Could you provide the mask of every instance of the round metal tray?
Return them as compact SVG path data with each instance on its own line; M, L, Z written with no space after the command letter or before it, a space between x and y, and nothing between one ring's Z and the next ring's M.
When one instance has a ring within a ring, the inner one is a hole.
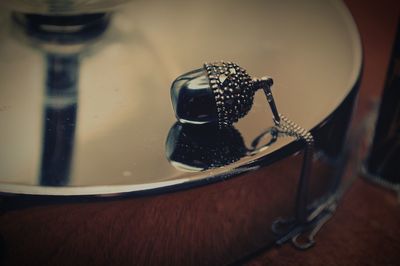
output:
M183 73L202 66L204 62L227 60L235 62L247 69L250 74L258 77L268 75L274 78L273 92L280 112L308 130L324 121L346 97L358 79L362 63L360 39L355 25L346 7L339 1L314 1L302 2L255 1L250 4L242 1L172 1L134 1L122 6L113 13L106 29L99 38L77 44L60 47L53 43L45 43L34 40L12 17L10 10L4 9L0 11L0 142L0 192L11 193L54 195L76 195L109 194L186 186L201 181L208 182L256 169L261 162L266 162L273 154L293 141L289 138L279 139L272 145L253 154L242 154L228 165L191 169L171 160L166 154L166 144L169 133L176 121L170 101L170 87L173 80ZM255 104L249 114L234 125L242 139L241 145L248 147L253 140L273 124L265 97L261 93L255 95ZM64 58L76 77L74 95L49 95L48 88L49 65L56 56ZM49 108L58 111L69 106L71 110L64 115L68 133L63 126L49 134L54 113L49 113ZM56 162L44 155L52 142L53 155L60 159ZM57 173L47 171L52 164L59 164ZM197 147L188 145L189 152ZM65 146L60 150L54 143ZM211 133L204 141L213 138Z

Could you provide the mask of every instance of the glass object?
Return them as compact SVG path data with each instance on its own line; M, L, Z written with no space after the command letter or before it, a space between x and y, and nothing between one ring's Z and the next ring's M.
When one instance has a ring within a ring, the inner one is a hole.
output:
M199 124L213 122L217 121L217 114L215 106L215 102L213 93L209 85L209 81L205 69L196 69L177 78L172 85L171 92L171 96L172 104L178 119L182 122L199 123Z
M398 28L387 75L386 82L381 101L373 140L365 166L364 173L366 177L373 181L386 187L394 189L400 192L400 104L400 29L399 25Z
M118 6L130 0L67 0L69 1L61 0L5 0L0 3L0 6L6 7L22 13L38 14L49 15L69 15L84 14L102 12L115 10Z

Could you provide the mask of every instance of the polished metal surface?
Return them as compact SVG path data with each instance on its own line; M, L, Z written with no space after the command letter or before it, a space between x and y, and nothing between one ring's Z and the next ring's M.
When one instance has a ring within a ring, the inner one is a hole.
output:
M273 1L255 1L250 5L242 1L194 2L133 1L114 12L107 23L107 27L99 35L81 42L44 41L27 32L24 25L12 18L10 10L2 9L0 17L0 114L0 191L12 193L63 195L109 194L153 189L234 175L241 172L257 169L257 161L263 160L292 141L288 138L278 140L271 145L254 153L248 153L224 166L183 169L170 161L166 152L167 136L176 121L170 98L171 82L181 74L196 68L203 63L223 59L237 62L256 76L268 75L274 78L273 92L280 110L298 124L309 130L325 120L346 97L355 84L361 68L361 53L360 40L354 23L343 2L333 1L281 2ZM255 96L254 105L249 114L234 125L246 147L251 147L251 143L274 124L265 98L260 91ZM56 82L60 76L69 77L60 84Z

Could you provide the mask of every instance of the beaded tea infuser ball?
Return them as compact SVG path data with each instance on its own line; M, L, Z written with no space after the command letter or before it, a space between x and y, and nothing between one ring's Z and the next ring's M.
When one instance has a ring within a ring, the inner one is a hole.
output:
M173 107L178 120L183 123L201 124L210 123L217 123L220 128L232 125L249 112L252 107L255 91L261 88L263 84L269 88L272 84L272 79L264 80L253 79L247 74L245 69L232 62L205 63L203 68L197 69L180 76L173 82L171 90L171 95Z

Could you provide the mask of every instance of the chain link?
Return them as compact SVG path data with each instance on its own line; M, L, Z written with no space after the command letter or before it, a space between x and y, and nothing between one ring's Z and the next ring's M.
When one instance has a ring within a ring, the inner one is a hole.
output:
M303 140L306 144L308 149L312 150L314 147L314 139L311 133L281 114L279 114L280 119L279 123L275 122L277 128L278 128L279 132L292 137Z

